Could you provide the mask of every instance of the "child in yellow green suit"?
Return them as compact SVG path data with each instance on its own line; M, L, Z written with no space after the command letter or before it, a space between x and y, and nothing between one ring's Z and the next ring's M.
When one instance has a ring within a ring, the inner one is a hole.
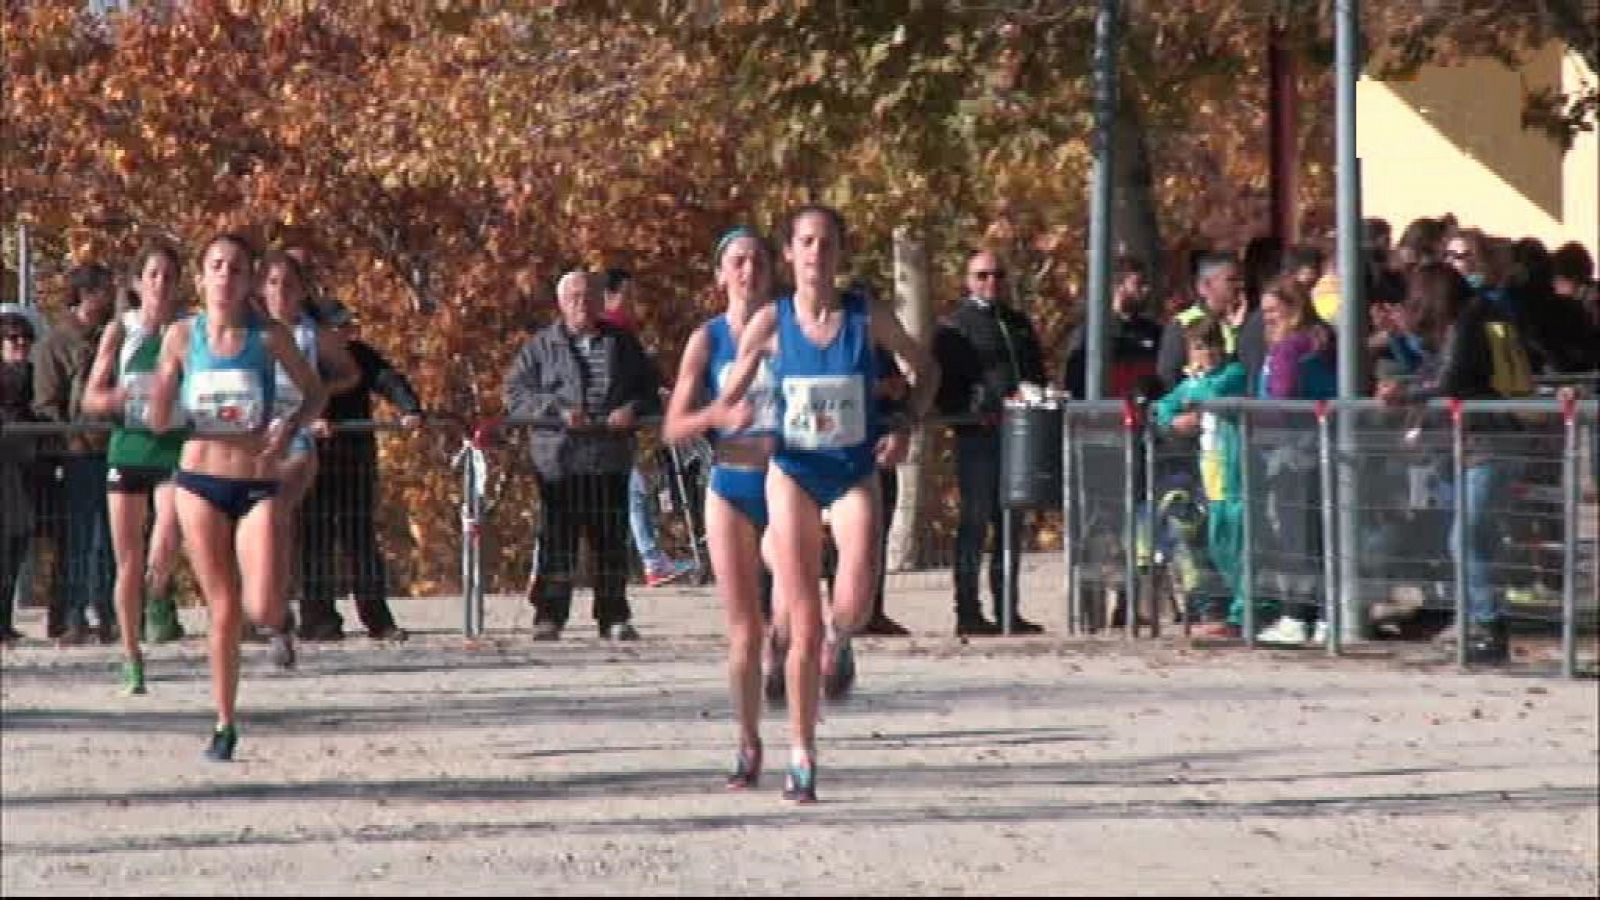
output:
M1208 555L1232 595L1226 622L1236 628L1242 621L1243 608L1240 595L1241 553L1244 509L1239 494L1239 433L1234 417L1189 408L1194 404L1223 397L1245 396L1247 387L1244 366L1226 357L1226 338L1220 321L1210 317L1201 317L1183 324L1187 353L1187 377L1153 406L1159 428L1185 435L1199 435L1201 449L1199 463L1202 484L1207 499Z

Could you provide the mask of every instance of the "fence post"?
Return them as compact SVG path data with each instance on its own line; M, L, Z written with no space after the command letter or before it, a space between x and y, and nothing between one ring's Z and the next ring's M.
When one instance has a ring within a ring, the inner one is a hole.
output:
M1135 484L1133 478L1137 456L1135 445L1135 437L1139 432L1140 413L1131 398L1125 398L1123 403L1124 487L1124 583L1123 587L1126 635L1131 638L1138 636L1137 621L1139 604L1136 556L1137 530L1138 526Z
M1562 608L1562 676L1569 679L1576 677L1576 587L1580 496L1579 449L1575 394L1568 392L1563 396L1564 444L1563 469L1563 585Z
M1254 539L1252 483L1251 420L1248 410L1242 409L1238 412L1239 458L1240 483L1239 487L1242 518L1240 557L1239 590L1242 607L1242 617L1241 626L1246 646L1253 647L1256 643L1256 626L1254 604Z
M484 479L482 447L485 427L480 424L469 431L455 460L462 472L462 485L460 507L462 530L461 561L463 617L463 632L466 637L477 637L483 633L483 608L481 584L481 522Z
M1337 656L1341 649L1343 617L1340 598L1341 594L1338 579L1340 553L1349 552L1351 548L1339 546L1337 540L1336 499L1342 502L1353 502L1353 498L1336 498L1331 433L1328 419L1329 403L1325 400L1318 400L1315 409L1317 419L1321 505L1324 617L1328 653Z
M1464 415L1462 401L1457 398L1449 398L1452 438L1453 501L1454 505L1453 528L1455 626L1457 633L1457 646L1456 659L1458 667L1465 669L1467 664L1469 623L1467 619L1467 582L1466 573L1468 538L1466 469L1464 455Z
M1152 617L1150 623L1151 637L1160 638L1163 610L1159 607L1163 592L1157 582L1156 550L1158 542L1155 484L1155 433L1150 423L1151 419L1147 409L1142 421L1141 435L1143 440L1145 503L1143 520L1148 554L1145 561L1146 584L1151 602Z

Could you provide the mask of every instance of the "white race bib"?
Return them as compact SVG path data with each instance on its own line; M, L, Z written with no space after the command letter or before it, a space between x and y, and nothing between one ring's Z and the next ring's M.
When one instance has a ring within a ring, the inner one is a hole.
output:
M746 393L746 401L751 404L753 411L752 423L744 432L771 433L776 431L778 414L774 383L768 362L763 358ZM728 383L735 364L730 361L722 366L718 374L717 383L719 387Z
M259 372L242 369L227 369L188 373L185 395L187 408L194 430L199 433L238 434L256 431L265 426L267 413L262 383Z
M861 379L855 375L832 376L789 377L784 379L782 386L784 400L783 439L786 444L801 449L835 449L855 446L866 442L866 393Z
M151 394L154 383L154 373L146 372L128 372L123 375L121 384L127 393L123 411L123 427L131 429L150 430L149 413ZM181 404L175 397L173 413L171 419L173 427L183 427L186 423L186 416Z

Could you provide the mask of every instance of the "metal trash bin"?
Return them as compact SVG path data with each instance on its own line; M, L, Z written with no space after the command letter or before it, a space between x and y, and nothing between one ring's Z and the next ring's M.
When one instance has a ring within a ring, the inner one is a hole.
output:
M1063 461L1062 457L1064 413L1059 403L1052 401L1034 404L1007 403L1002 416L1000 450L1002 456L1001 475L1002 505L1009 509L1060 509L1063 501Z

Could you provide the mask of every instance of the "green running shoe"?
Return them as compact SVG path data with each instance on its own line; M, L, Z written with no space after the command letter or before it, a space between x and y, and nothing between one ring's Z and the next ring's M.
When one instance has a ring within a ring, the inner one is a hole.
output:
M232 724L215 730L205 751L206 759L217 762L227 762L232 760L238 740L237 730Z
M147 693L142 660L125 660L122 666L121 693L125 696L143 695Z

